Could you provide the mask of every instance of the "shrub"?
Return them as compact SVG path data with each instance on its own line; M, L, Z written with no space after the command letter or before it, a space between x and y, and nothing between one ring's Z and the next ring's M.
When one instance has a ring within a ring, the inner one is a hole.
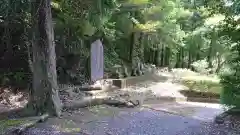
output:
M236 44L236 46L233 46L231 49L231 58L228 62L229 70L221 75L221 81L220 81L223 87L223 90L221 94L221 103L228 106L234 106L238 108L240 108L240 52L240 44Z
M191 64L195 71L196 71L202 74L208 74L208 64L206 60L206 59L202 60L201 60L194 62Z
M239 87L240 89L239 85L240 85L239 81L240 81L238 76L235 73L235 75L232 73L227 73L229 74L225 74L221 76L221 83L223 86L223 90L221 94L221 103L228 106L234 106L238 108L240 107L240 94Z

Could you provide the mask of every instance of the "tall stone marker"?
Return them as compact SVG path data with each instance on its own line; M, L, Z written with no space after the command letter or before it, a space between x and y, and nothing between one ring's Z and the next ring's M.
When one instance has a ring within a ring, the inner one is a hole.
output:
M100 40L97 40L91 44L91 63L90 61L91 67L90 65L91 69L91 81L94 82L103 78L104 72L104 57L103 46Z

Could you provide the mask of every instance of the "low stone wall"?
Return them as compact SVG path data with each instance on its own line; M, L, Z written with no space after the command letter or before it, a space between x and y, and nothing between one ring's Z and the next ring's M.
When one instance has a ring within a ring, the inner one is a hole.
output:
M125 88L127 87L136 85L147 81L156 82L163 82L167 80L167 77L154 74L145 74L145 75L133 77L131 77L120 79L112 79L112 84L120 88Z

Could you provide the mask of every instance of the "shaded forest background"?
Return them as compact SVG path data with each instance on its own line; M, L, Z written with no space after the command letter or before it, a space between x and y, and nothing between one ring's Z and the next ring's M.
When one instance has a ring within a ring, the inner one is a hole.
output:
M95 39L101 39L104 45L104 60L106 76L111 76L114 72L113 66L118 65L124 66L129 71L124 71L124 76L130 76L135 74L133 69L137 68L139 64L144 63L153 64L158 67L179 68L187 68L200 73L210 75L218 75L222 79L221 83L226 87L224 92L228 99L239 94L239 62L240 58L239 47L239 16L240 2L234 0L230 1L212 0L107 0L52 0L51 3L56 48L58 83L66 83L81 84L89 82L89 67L90 45ZM0 3L0 72L1 85L6 87L10 85L25 88L31 86L32 78L32 33L35 31L33 25L34 16L32 6L31 5L35 3L27 0L1 0ZM233 101L226 100L227 103ZM137 73L140 75L141 71Z

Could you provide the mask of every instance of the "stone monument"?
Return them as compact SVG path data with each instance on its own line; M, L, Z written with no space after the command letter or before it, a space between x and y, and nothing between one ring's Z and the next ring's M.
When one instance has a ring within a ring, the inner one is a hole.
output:
M104 55L102 42L99 39L97 40L91 44L91 48L90 63L91 71L90 69L91 73L90 71L91 78L91 82L93 83L99 80L103 79L104 73Z

